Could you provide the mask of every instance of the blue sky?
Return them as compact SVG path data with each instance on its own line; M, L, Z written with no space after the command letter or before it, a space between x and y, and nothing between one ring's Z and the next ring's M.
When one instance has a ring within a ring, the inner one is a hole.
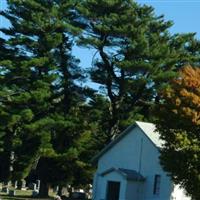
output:
M138 0L137 3L152 5L155 9L155 13L158 15L164 14L166 20L171 20L174 22L174 26L171 28L171 32L174 33L180 33L195 32L197 33L197 37L200 38L200 0ZM75 55L80 58L82 66L87 67L90 65L92 56L93 56L93 52L91 51L86 51L85 49L75 48L74 51ZM0 0L0 9L2 10L6 8L6 0ZM0 27L4 26L8 26L8 21L7 23L4 19L0 18Z
M181 33L190 32L196 32L199 39L200 35L200 26L199 22L200 16L200 0L138 0L137 2L144 4L152 5L155 9L155 13L159 15L164 14L166 20L171 20L174 22L174 26L170 29L173 33L177 32Z

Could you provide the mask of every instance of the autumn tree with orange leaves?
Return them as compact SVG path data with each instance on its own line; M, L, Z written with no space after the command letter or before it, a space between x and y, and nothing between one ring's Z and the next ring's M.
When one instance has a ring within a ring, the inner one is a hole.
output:
M165 144L161 150L161 155L160 160L163 167L170 175L175 183L180 184L194 200L200 200L200 68L187 66L180 70L178 77L171 81L171 84L165 89L161 93L162 100L160 101L159 108L157 127L161 135L161 137L165 142Z

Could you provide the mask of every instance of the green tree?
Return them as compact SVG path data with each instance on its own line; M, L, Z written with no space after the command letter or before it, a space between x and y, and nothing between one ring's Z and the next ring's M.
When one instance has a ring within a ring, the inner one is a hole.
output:
M25 1L17 0L8 0L8 10L1 12L1 15L8 19L12 25L8 28L2 28L1 31L8 36L7 40L2 41L1 50L1 66L0 70L1 100L0 107L2 144L1 159L7 160L4 168L8 169L8 174L1 179L19 179L27 177L34 166L42 181L41 188L41 196L47 195L47 184L52 184L71 180L69 169L73 170L75 166L83 169L86 166L80 161L78 162L80 152L76 149L75 139L81 137L85 127L77 114L85 100L83 89L76 83L84 77L83 73L78 66L78 60L71 55L71 51L75 36L81 32L80 25L75 7L77 2L74 0L69 1L43 0L29 0ZM55 167L56 173L49 173L47 177L42 171L46 167L46 172L51 172ZM64 171L70 175L68 176L63 176ZM64 163L68 163L66 167L63 168ZM3 174L6 172L2 168Z
M165 82L175 75L175 69L181 66L191 60L195 62L195 53L200 49L195 46L196 42L194 38L194 34L177 35L171 35L168 29L172 26L172 22L164 20L163 16L155 16L153 8L148 6L142 6L130 0L85 0L79 9L86 23L86 28L83 35L81 35L79 44L86 47L95 49L96 53L93 60L93 65L89 72L92 81L100 85L100 88L103 94L108 100L107 109L104 121L100 125L104 131L108 142L129 124L134 122L136 119L152 121L153 117L150 112L150 109L157 99L157 90Z
M177 77L171 81L171 84L161 92L162 100L156 108L158 115L157 127L161 135L161 138L166 142L161 150L161 155L160 159L164 169L169 173L175 183L179 184L186 189L186 190L191 197L196 200L200 199L200 137L199 133L200 129L200 107L199 109L200 101L200 69L195 67L187 66L182 69Z

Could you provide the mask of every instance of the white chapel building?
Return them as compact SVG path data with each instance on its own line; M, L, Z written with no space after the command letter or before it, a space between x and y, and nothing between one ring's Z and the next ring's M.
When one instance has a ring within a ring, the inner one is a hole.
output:
M137 121L135 124L129 127L107 146L92 160L99 164L94 177L93 186L93 200L190 200L191 198L186 195L183 189L176 185L174 185L170 178L162 168L159 162L159 148L162 148L163 141L159 139L159 134L155 130L155 125L151 123L139 122Z

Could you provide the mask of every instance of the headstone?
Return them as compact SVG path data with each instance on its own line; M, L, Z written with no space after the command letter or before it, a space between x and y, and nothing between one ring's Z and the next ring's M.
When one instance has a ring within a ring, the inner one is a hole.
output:
M33 190L32 192L32 196L35 197L39 194L39 191L37 190Z
M22 186L21 190L26 190L26 181L24 180L22 180Z
M25 180L22 180L18 181L18 183L17 188L21 190L26 190L26 181Z
M67 187L63 187L62 190L62 195L60 196L67 196L65 197L69 196L68 188Z
M8 187L3 187L2 190L3 193L9 194L9 190Z
M8 181L8 185L7 183L8 187L10 187L12 186L12 182L10 181Z
M37 186L34 182L33 184L33 189L34 191L38 191Z
M36 180L37 189L39 192L40 188L40 180Z
M53 191L53 192L57 194L58 190L59 190L59 186L54 186Z
M17 188L18 182L16 181L15 180L14 187L16 190Z
M92 199L92 186L93 185L89 184L88 197L86 198L91 199Z
M9 196L15 196L16 195L16 191L14 190L9 190Z

